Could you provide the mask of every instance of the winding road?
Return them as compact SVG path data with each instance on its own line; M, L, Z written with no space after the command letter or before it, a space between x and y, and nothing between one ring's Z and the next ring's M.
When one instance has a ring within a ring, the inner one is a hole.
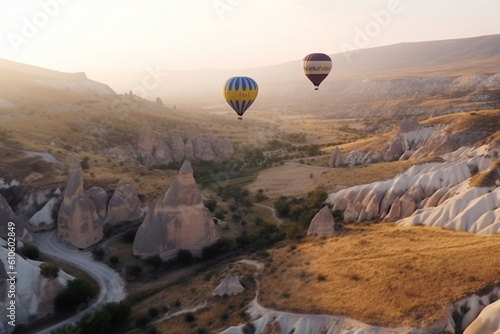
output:
M41 252L85 271L96 280L100 287L100 292L96 301L88 308L74 316L39 332L39 334L50 334L51 331L58 328L67 323L73 323L79 320L84 314L109 302L118 302L125 298L125 284L119 274L104 264L93 259L90 251L82 251L69 247L60 241L57 237L56 230L51 232L39 233L34 234L34 243Z
M277 215L276 209L273 208L269 206L263 204L257 203L254 202L253 204L257 206L269 209L272 213L273 218L280 224L282 223L282 221Z

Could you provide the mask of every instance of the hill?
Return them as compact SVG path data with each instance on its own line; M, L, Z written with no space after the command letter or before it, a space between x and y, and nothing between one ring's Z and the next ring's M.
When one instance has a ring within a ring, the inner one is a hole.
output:
M168 75L155 91L150 93L179 105L207 108L207 112L227 110L227 106L221 96L220 90L226 80L234 75L246 75L255 79L259 85L259 96L250 111L271 115L278 109L286 109L286 113L311 113L325 117L360 117L381 116L401 118L410 115L428 116L477 108L481 109L499 106L499 77L494 75L500 72L500 34L461 39L405 43L330 55L333 63L333 70L316 93L303 73L300 60L265 67L230 70L208 69L188 71L168 71L168 64L159 64ZM115 81L110 78L109 83L119 91L127 91L134 86L134 81L121 80ZM465 82L475 82L474 87L464 85Z

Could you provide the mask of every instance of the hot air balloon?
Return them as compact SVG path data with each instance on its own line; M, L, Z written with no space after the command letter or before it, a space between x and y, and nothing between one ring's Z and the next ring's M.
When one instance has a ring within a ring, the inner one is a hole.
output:
M302 63L305 74L314 85L316 90L318 90L318 87L323 80L327 77L332 67L332 63L331 59L328 55L321 53L313 53L304 57Z
M239 115L238 119L242 120L242 117L245 112L252 104L255 100L257 96L258 92L258 87L256 82L252 79L248 77L243 76L239 76L228 79L223 88L223 95L228 103L235 111Z

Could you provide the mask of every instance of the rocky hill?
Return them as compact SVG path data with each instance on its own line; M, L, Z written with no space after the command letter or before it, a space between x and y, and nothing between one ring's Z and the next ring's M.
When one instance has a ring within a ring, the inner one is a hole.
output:
M395 158L418 158L434 156L436 161L417 164L390 180L352 187L331 194L326 201L333 205L333 209L343 211L345 221L384 220L394 222L399 225L421 225L438 226L480 234L493 234L500 231L500 220L497 211L498 185L500 181L497 158L500 152L500 138L497 132L491 134L491 129L474 130L473 125L452 134L452 129L457 130L456 125L448 124L444 133L435 124L431 127L419 126L415 123L403 122L400 129L388 142L390 156L386 152L384 156ZM349 162L353 156L352 152L344 160ZM497 114L492 114L490 119L493 123Z

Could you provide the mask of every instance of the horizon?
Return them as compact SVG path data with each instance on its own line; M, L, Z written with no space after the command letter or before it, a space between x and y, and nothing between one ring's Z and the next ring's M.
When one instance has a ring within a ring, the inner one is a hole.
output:
M10 0L0 0L2 28L0 58L64 72L85 72L89 77L99 80L114 73L143 72L146 67L160 67L164 70L173 71L212 69L233 70L270 66L298 60L313 52L331 54L405 43L458 39L500 34L495 13L500 12L500 4L487 1L447 0L431 4L411 0L341 1L324 1L309 3L304 0L276 0L272 2L235 0L215 0L208 2L184 2L180 0L165 2L151 0L147 2L110 0L106 2L75 0L28 0L21 3Z

